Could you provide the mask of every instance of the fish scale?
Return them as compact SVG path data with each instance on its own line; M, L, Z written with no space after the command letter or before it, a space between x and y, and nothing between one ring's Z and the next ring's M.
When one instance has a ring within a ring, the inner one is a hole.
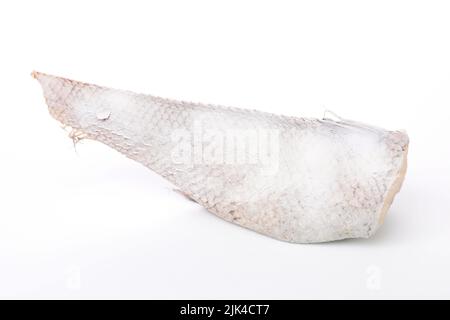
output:
M382 224L385 215L404 179L409 138L404 132L386 130L348 120L314 119L285 116L245 109L172 100L84 83L34 71L33 75L41 84L50 114L58 121L75 132L74 136L100 141L149 168L173 183L182 193L223 219L274 238L295 243L325 242L347 238L371 237Z

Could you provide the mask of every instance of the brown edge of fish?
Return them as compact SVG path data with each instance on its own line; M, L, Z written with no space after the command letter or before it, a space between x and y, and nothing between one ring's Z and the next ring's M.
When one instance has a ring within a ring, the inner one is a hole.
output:
M379 217L379 225L383 224L385 217L394 199L396 194L400 191L402 185L406 174L407 168L407 160L408 150L409 146L407 144L403 153L403 158L402 163L397 176L387 193L387 195L382 207Z

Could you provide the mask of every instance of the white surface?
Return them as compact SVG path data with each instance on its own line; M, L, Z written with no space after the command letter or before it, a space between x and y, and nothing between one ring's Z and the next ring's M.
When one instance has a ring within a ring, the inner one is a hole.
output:
M0 184L0 297L7 298L406 298L450 298L450 147L449 143L450 95L450 4L443 1L311 1L305 2L219 1L102 2L16 1L0 4L0 89L1 152ZM39 85L28 75L33 69L94 83L174 98L253 108L292 115L321 117L325 107L345 117L393 129L406 128L411 139L408 174L379 234L368 240L350 240L318 245L293 245L268 238L222 221L170 190L170 186L152 172L102 145L88 141L80 143L75 154L71 141L48 114Z

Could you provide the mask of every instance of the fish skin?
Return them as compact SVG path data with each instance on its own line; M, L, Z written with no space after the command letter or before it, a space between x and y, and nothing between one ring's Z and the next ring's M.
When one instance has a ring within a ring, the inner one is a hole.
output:
M400 188L406 171L406 162L409 140L406 132L390 131L347 120L315 119L290 117L251 110L172 100L79 82L34 71L33 76L41 84L50 114L58 121L76 132L73 136L100 141L149 168L173 183L182 193L223 219L276 239L297 243L323 242L351 238L366 238L372 236L379 228L389 207ZM238 137L249 133L243 161L236 161L238 155L225 147L230 131ZM174 160L174 150L180 149L180 141L192 153L184 152L184 161ZM251 161L249 149L255 147L261 154ZM203 151L207 149L216 161L207 161ZM194 152L200 145L203 152ZM198 153L205 158L196 160ZM270 161L261 161L266 156Z

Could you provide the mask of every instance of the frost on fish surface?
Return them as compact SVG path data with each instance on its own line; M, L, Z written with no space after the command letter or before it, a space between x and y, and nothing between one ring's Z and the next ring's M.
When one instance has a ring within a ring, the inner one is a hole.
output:
M151 169L171 182L185 195L223 219L275 238L296 243L322 242L347 238L366 237L373 235L382 223L385 215L395 195L400 189L406 170L408 138L404 132L386 130L347 120L312 119L283 116L251 110L171 100L122 90L117 90L34 72L33 76L40 82L51 115L65 126L72 128L75 137L93 139L106 144Z

